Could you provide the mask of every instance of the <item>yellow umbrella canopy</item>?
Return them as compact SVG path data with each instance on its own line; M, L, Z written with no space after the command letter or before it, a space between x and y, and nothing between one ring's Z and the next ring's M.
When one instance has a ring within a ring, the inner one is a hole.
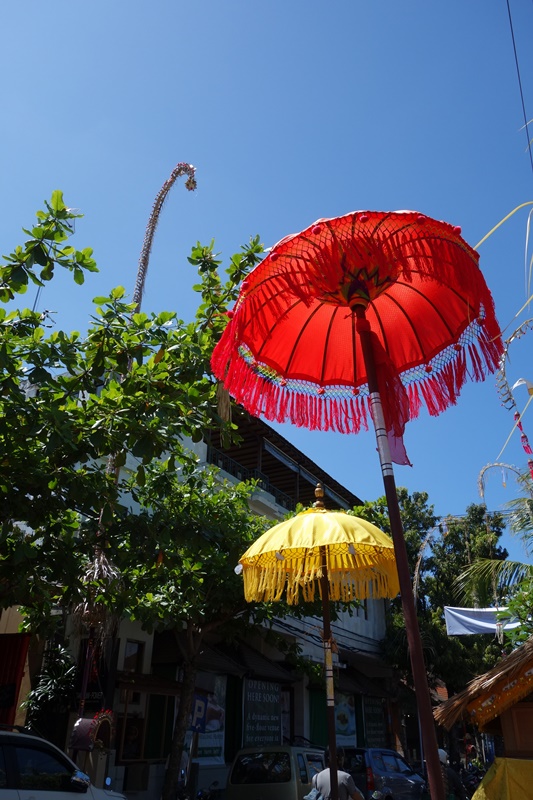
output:
M245 600L250 601L278 601L285 590L287 603L297 604L301 593L303 601L314 601L317 586L322 597L321 578L327 575L330 600L348 602L356 599L393 597L400 592L392 539L371 523L346 513L329 511L322 508L313 508L276 525L260 537L244 554L239 561L243 569Z

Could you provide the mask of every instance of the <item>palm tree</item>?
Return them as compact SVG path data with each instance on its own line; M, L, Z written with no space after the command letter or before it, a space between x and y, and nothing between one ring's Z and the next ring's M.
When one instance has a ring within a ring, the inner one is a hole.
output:
M472 588L480 582L492 584L494 597L510 598L524 582L533 580L533 564L525 562L484 558L477 559L457 577L454 586L457 596L463 599L472 593ZM483 497L483 474L490 467L504 467L517 473L520 486L524 490L522 495L505 504L508 511L507 519L510 532L521 538L527 559L533 557L533 480L529 472L525 473L509 464L488 464L480 475L480 490Z

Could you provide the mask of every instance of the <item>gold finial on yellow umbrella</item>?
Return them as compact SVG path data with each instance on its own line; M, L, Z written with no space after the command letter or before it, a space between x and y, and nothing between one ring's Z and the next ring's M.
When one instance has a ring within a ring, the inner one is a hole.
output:
M323 500L325 493L322 484L318 482L314 491L315 496L316 500L313 504L313 508L319 508L324 509L325 505Z

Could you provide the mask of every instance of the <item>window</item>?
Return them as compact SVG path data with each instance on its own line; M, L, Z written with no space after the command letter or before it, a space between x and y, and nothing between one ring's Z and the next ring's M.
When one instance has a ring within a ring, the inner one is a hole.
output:
M386 770L385 766L383 761L382 754L378 753L373 753L372 758L373 761L376 768L379 772L385 772Z
M310 777L312 778L313 776L324 769L324 760L322 756L318 754L307 753L306 755L309 768Z
M399 771L403 774L408 775L412 775L413 771L410 765L400 757L397 757L397 761L399 769Z
M148 700L148 706L144 750L143 757L148 760L164 760L170 751L172 739L175 703L175 696L150 694Z
M16 760L20 777L19 788L32 790L55 791L72 791L71 778L73 771L69 763L61 761L52 753L32 747L18 746L16 750Z
M144 643L135 641L127 640L126 642L124 654L123 667L124 671L131 672L142 672L142 666L144 651Z
M130 640L126 640L123 662L123 671L133 673L143 673L144 648L144 643ZM139 705L141 701L141 696L140 692L131 692L127 695L126 691L122 690L120 700L123 704L127 701L128 705Z
M394 755L383 753L382 756L386 771L389 773L399 773L399 768L398 763Z
M305 761L302 754L299 752L297 756L300 779L302 783L308 783L307 771L306 768Z

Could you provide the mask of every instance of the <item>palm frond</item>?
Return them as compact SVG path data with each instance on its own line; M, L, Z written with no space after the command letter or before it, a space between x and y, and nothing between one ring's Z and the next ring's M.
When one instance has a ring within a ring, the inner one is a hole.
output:
M526 578L533 578L533 565L520 562L506 560L478 559L461 573L454 582L453 589L454 597L463 602L472 596L480 585L489 585L493 587L498 598L505 597L513 587Z

